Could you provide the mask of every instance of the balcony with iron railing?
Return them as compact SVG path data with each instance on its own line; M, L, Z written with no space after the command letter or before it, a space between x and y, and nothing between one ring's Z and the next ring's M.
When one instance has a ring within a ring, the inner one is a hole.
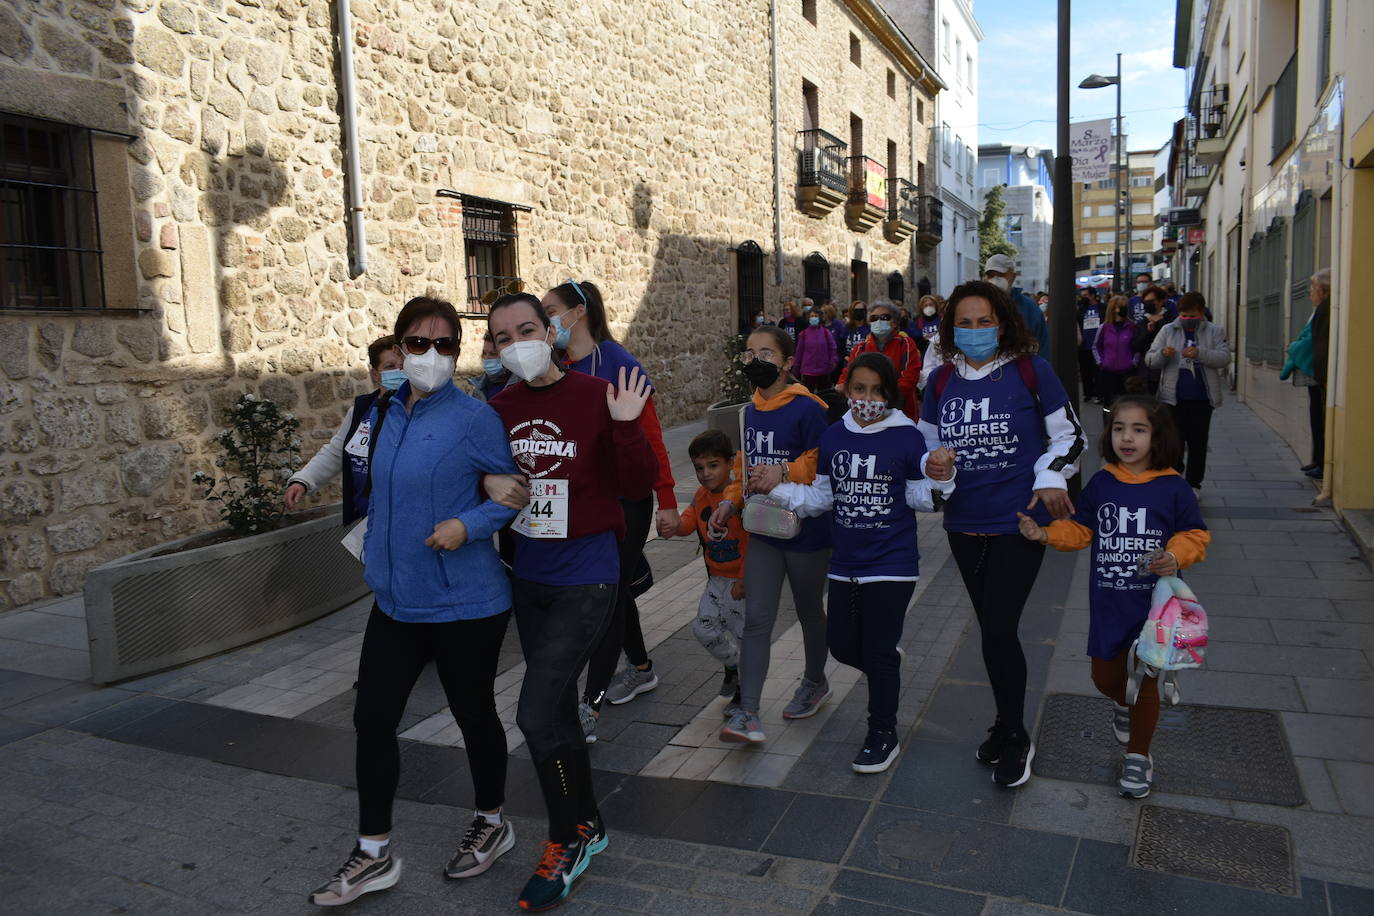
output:
M1212 184L1214 166L1198 163L1191 153L1184 166L1184 192L1186 196L1206 196Z
M1225 85L1201 93L1199 105L1195 117L1189 117L1188 122L1189 135L1193 143L1195 159L1200 163L1211 164L1220 163L1231 138L1229 117L1228 89Z
M849 189L849 166L846 143L835 136L821 129L809 129L798 132L800 147L798 151L798 206L807 215L817 219L823 218L848 197Z
M884 222L884 237L894 244L906 241L918 229L919 221L918 189L912 182L901 178L888 178L888 206L887 217Z
M1297 100L1297 52L1295 51L1274 85L1271 103L1272 109L1272 137L1271 162L1286 150L1296 137Z
M855 231L866 232L885 218L887 211L887 170L883 164L867 156L855 155L850 157L850 176L848 200L845 207L846 224Z
M922 194L917 199L918 225L916 239L918 247L924 250L929 250L939 244L943 237L943 201L934 195Z

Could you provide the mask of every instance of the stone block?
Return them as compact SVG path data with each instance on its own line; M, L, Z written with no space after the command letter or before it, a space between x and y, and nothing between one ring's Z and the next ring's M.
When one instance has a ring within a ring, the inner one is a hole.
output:
M6 332L0 335L0 369L11 379L25 379L31 374L30 351L32 335L23 324L15 323L11 327L7 327Z
M0 415L11 413L23 406L25 389L18 385L0 382Z
M294 410L299 402L299 394L295 383L288 379L279 377L271 377L266 379L260 384L259 389L262 396L273 401L283 410Z
M117 340L124 345L135 358L144 363L150 363L156 359L158 351L158 343L157 332L147 322L126 322L119 326L115 333Z
M148 247L142 250L138 257L138 263L142 274L145 279L168 278L174 276L175 267L173 257L168 253L158 248Z
M137 408L130 404L121 404L108 407L106 414L106 440L113 444L137 445L143 441L142 432Z
M134 44L134 57L138 63L166 76L180 78L185 70L186 56L175 36L171 33L150 25L145 25L137 31Z
M195 12L190 8L179 3L169 2L165 0L158 5L157 18L169 29L180 34L190 34L195 32L197 22Z
M208 404L204 398L193 396L184 397L163 393L146 401L142 404L142 422L144 435L150 439L173 439L198 434L204 430L209 423Z
M98 465L88 473L63 477L59 481L58 511L66 512L94 505L106 505L118 501L120 497L120 488L116 473L112 467Z
M8 484L0 489L0 523L11 525L23 525L32 517L45 514L50 504L50 500L43 487L35 482L20 480Z
M30 420L26 419L15 420L11 425L7 443L9 450L22 454L26 454L33 451L38 445L38 433L36 425Z
M94 63L94 54L89 45L69 32L48 21L41 21L37 27L39 43L61 70L70 73L90 73Z
M0 53L16 61L22 61L28 57L33 47L33 42L27 30L9 6L0 6Z
M32 572L26 572L14 577L10 583L7 594L9 607L17 607L32 603L42 597L43 591L43 582L41 576Z
M92 357L100 357L107 356L113 352L115 347L115 337L114 330L108 320L97 319L78 321L72 340L72 349L81 354Z
M45 444L55 448L84 448L95 444L98 426L96 409L85 396L69 395L35 394L32 401L34 417L38 425Z
M54 562L48 574L48 583L51 594L62 595L76 593L82 589L86 575L90 570L104 562L103 558L92 556L63 557Z
M80 467L82 460L80 453L63 452L52 454L41 455L30 460L27 464L28 470L38 476L53 476L66 473Z
M133 496L150 496L168 479L182 457L182 448L174 444L149 444L120 456L119 465L124 487Z
M216 293L217 285L212 256L213 250L209 230L198 226L184 226L181 231L181 249L182 289L187 325L187 339L192 352L207 353L216 349L220 341L219 311Z
M46 530L49 546L54 553L73 553L88 549L100 543L104 536L104 532L96 522L88 518L78 518L70 521L48 526Z
M65 328L57 322L45 322L39 329L39 338L37 352L40 362L49 369L57 369L60 365L65 343Z
M302 347L292 347L285 350L281 356L281 368L290 375L300 375L310 371L314 368L315 358L315 353L310 349Z
M280 52L275 46L267 44L256 44L248 52L244 61L248 74L260 85L270 85L278 80L282 73L282 56Z

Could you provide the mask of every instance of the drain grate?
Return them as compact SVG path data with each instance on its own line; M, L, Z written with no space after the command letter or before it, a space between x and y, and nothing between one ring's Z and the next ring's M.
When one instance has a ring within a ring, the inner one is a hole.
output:
M1154 787L1158 791L1288 806L1303 805L1305 798L1279 716L1269 711L1226 707L1185 705L1163 709L1151 750L1154 761ZM1033 770L1038 776L1102 784L1114 784L1124 752L1113 736L1111 725L1112 705L1108 698L1055 693L1047 699L1039 728Z
M1298 892L1291 838L1287 830L1282 827L1144 804L1141 809L1130 862L1133 866L1143 869L1240 886L1270 893L1296 896Z

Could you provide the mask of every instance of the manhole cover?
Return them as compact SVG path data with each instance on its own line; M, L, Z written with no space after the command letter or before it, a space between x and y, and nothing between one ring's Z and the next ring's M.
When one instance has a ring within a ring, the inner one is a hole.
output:
M1289 806L1303 805L1305 799L1279 717L1270 711L1187 704L1163 709L1151 749L1154 765L1154 786L1157 791ZM1115 740L1111 726L1112 704L1108 698L1055 693L1047 699L1038 734L1033 769L1038 776L1110 785L1116 781L1124 750Z
M1138 868L1235 885L1277 894L1296 896L1298 889L1294 870L1292 844L1288 831L1281 827L1149 805L1141 808L1130 864Z

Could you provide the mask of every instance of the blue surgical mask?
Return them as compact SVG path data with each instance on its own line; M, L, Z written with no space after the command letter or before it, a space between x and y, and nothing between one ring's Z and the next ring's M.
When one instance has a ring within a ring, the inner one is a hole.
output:
M890 333L892 329L892 322L886 319L876 319L870 323L870 329L872 334L879 337L883 337Z
M391 369L380 372L380 384L383 389L391 391L397 391L402 383L406 381L408 377L403 369Z
M555 337L553 343L554 349L564 350L568 349L570 343L571 329L582 319L578 318L566 326L562 323L562 315L552 316L550 320L555 333Z
M496 377L506 371L500 359L498 358L482 359L483 370L485 375L490 378Z
M812 326L818 326L820 323L820 317L813 315L809 319L809 324Z
M969 359L981 362L990 358L996 353L999 343L1000 327L972 328L955 327L954 332L954 342L956 347Z

